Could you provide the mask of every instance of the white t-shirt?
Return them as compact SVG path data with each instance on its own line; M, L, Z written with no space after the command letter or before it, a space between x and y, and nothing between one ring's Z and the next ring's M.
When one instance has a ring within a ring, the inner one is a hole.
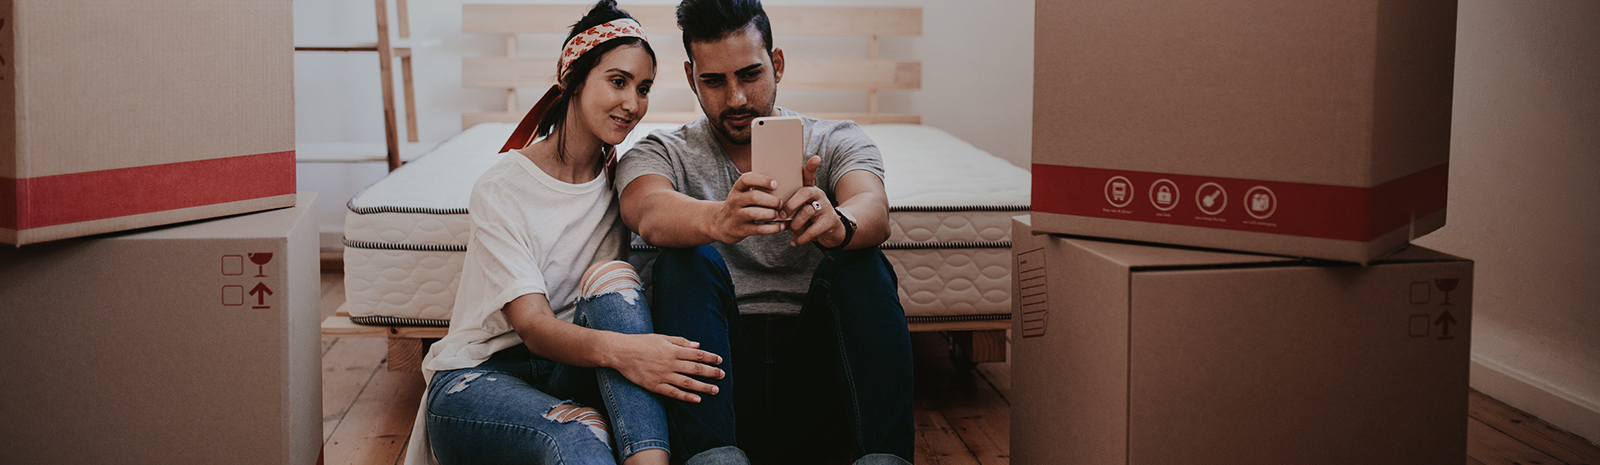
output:
M559 319L572 322L582 273L594 262L625 259L628 231L621 220L615 194L605 173L583 184L568 184L549 175L526 157L513 150L475 182L468 207L473 228L447 336L432 345L422 364L423 378L430 381L435 372L477 366L498 351L523 343L511 326L502 308L514 299L527 294L545 294ZM434 464L426 432L425 408L420 407L408 450L407 464Z

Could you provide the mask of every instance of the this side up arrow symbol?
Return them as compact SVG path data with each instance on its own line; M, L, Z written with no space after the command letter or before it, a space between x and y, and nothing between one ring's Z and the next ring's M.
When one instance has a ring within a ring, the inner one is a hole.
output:
M273 291L266 287L264 283L259 283L248 292L251 295L258 297L258 305L264 305L264 300L267 295L273 294Z
M1459 323L1448 311L1444 311L1433 323L1441 326L1443 335L1440 339L1447 338L1451 338L1450 333L1450 326Z

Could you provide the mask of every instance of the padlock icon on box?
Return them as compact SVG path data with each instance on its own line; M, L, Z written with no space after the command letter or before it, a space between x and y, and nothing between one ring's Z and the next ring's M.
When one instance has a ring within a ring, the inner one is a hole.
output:
M1169 204L1173 202L1172 197L1172 192L1168 186L1163 185L1159 187L1156 197L1158 203L1163 204Z

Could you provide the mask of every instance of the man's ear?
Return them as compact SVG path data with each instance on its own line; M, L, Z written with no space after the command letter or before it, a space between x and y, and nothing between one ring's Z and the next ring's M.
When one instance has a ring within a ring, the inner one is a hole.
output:
M697 84L697 80L693 71L693 65L692 61L686 61L683 63L684 71L690 90L698 97L699 95L699 90Z
M772 55L772 63L775 79L775 83L781 82L784 71L784 56L782 48L774 48Z

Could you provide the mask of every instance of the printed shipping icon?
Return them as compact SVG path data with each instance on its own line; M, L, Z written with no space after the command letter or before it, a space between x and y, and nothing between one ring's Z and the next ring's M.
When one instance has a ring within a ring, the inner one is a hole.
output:
M1120 182L1112 183L1112 191L1114 200L1118 202L1124 201L1126 194L1126 184Z
M1264 212L1270 210L1270 201L1268 196L1263 193L1257 193L1252 196L1251 209L1258 212Z

